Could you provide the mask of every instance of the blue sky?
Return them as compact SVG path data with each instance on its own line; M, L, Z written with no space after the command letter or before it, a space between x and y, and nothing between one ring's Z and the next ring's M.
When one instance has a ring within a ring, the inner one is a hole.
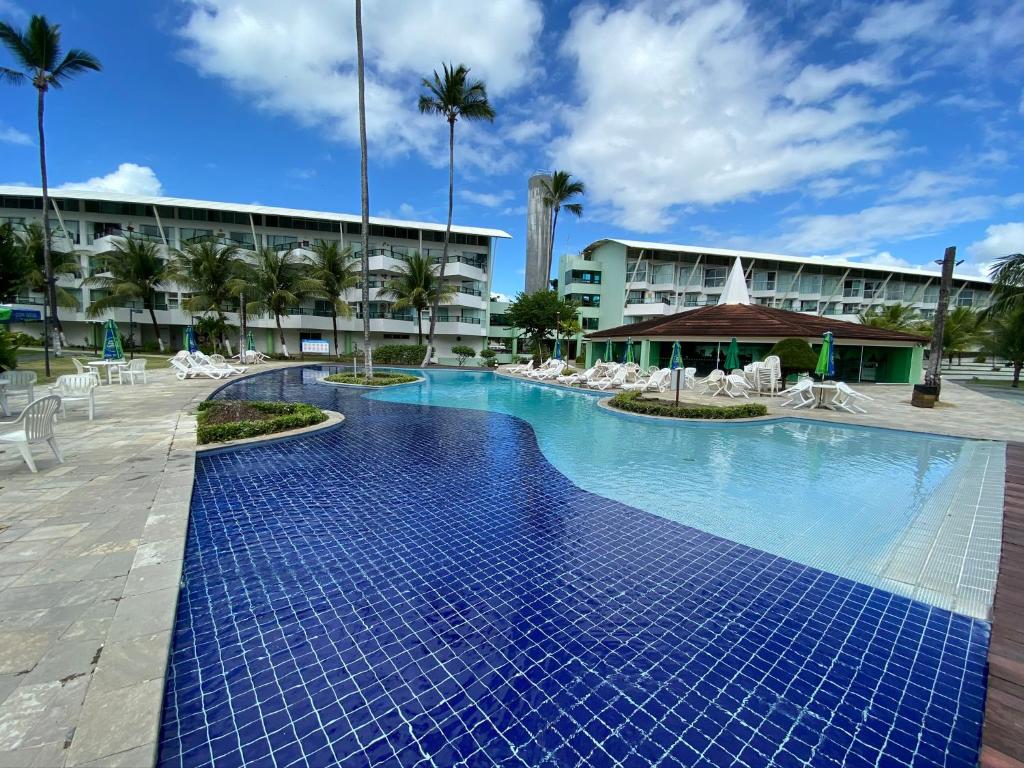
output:
M736 0L612 3L520 0L370 0L365 5L372 214L443 222L446 203L446 132L440 120L415 113L420 78L446 60L465 63L487 83L498 117L493 124L458 125L456 222L507 229L514 239L499 245L494 289L511 295L522 287L526 178L535 169L565 168L589 185L584 219L560 221L556 251L575 251L599 237L615 236L897 264L926 264L951 244L959 246L965 272L980 272L997 256L1024 249L1024 200L1019 153L1024 115L1024 4L1010 0L891 2L742 2ZM88 2L0 0L0 18L20 26L38 12L63 25L65 45L85 48L103 60L103 73L85 75L46 101L51 184L92 185L122 191L357 212L359 191L352 8L340 0L92 0ZM0 183L38 183L33 91L3 87L0 103Z

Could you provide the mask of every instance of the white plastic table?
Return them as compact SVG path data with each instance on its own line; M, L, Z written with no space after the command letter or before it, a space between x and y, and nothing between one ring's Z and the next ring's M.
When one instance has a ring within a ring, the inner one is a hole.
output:
M127 366L128 361L122 360L97 360L93 361L87 361L86 366L106 367L107 379L108 385L112 383L112 373L115 368Z
M814 408L821 408L834 410L830 402L825 399L826 392L835 392L837 388L835 382L814 382L812 385L813 390L818 393L818 401Z

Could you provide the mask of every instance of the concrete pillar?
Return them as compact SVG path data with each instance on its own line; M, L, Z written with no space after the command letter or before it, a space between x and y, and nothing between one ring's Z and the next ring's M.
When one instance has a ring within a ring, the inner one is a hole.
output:
M549 289L548 258L551 252L551 207L543 202L544 181L550 182L551 178L547 173L539 172L530 177L528 184L526 256L525 273L525 293L530 294Z

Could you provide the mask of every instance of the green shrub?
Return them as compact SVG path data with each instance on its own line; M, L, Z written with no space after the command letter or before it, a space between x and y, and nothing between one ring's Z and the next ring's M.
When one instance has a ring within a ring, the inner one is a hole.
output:
M19 347L28 346L42 346L42 337L36 337L24 332L19 331L17 332L8 333L9 342L15 346Z
M380 364L419 365L426 353L426 345L394 344L387 344L373 348L373 363Z
M371 381L364 374L344 373L335 373L324 378L328 382L363 386L382 387L419 381L418 377L412 375L397 373L381 373L375 372Z
M797 338L787 338L781 340L774 345L768 354L780 357L780 366L782 377L784 381L792 374L806 372L810 373L814 371L817 365L818 356L805 340Z
M458 365L462 367L466 359L476 356L476 351L471 347L464 345L454 345L451 350L458 360Z
M974 357L974 363L986 363L988 359L984 353L980 353Z
M759 403L748 403L724 406L711 406L682 404L678 406L668 401L644 399L640 392L624 392L614 396L609 403L612 407L625 411L647 415L694 419L723 420L758 417L767 415L767 407Z
M497 353L492 349L486 347L479 353L479 357L484 361L484 367L492 368L497 366Z
M213 400L200 403L197 409L197 442L203 444L243 439L295 429L320 423L327 419L327 415L317 407L303 403ZM220 411L240 406L259 412L265 417L215 423Z
M14 341L15 334L7 333L0 328L0 372L7 370L14 370L17 366L17 350L18 346Z

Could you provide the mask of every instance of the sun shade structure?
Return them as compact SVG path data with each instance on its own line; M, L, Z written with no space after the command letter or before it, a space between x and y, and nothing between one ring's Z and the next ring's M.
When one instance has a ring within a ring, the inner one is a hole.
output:
M830 331L826 331L823 335L823 342L815 370L815 373L823 378L831 379L835 376L834 353L834 336Z
M198 348L196 343L194 330L192 326L187 326L185 333L187 351L191 354L196 352Z
M724 366L727 371L730 371L740 367L739 350L737 339L733 337L730 343L725 356Z
M677 341L673 343L670 362L670 368L674 370L681 367L681 348L680 343Z
M723 291L718 300L718 305L750 305L750 298L741 261L738 257L730 269Z
M623 363L634 363L634 354L633 343L632 338L627 338L626 347L624 356Z
M105 324L104 329L104 339L103 358L106 360L118 360L123 359L123 351L119 332L116 324L113 319L108 319Z
M725 353L735 338L738 348L738 366L764 359L776 342L788 338L800 338L815 346L819 345L825 332L833 332L834 376L838 379L853 382L917 383L920 379L925 337L905 332L873 327L826 317L749 304L718 304L593 332L587 336L587 365L591 364L595 354L611 342L620 343L632 340L640 344L639 365L668 366L673 345L677 342L682 346L680 367L695 367L701 376L719 366L719 349Z

